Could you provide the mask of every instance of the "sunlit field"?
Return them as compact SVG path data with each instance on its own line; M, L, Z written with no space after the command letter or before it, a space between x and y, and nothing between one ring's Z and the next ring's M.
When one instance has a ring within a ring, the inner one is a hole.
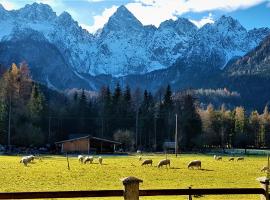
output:
M70 157L70 170L67 169L67 162L65 157L55 156L45 156L40 160L36 160L31 164L26 167L20 163L20 157L14 156L0 156L0 188L1 192L23 191L53 191L78 190L124 189L120 179L129 176L134 176L144 180L140 187L142 189L163 189L186 188L190 186L194 188L251 187L260 187L256 178L266 175L259 170L266 164L267 159L264 157L257 157L253 156L245 157L244 161L238 161L229 162L227 157L223 157L222 161L213 160L213 156L194 154L191 155L181 155L177 158L173 155L167 155L171 162L171 168L156 168L158 161L166 157L162 155L142 155L143 159L148 158L153 159L153 166L142 166L137 156L108 157L104 156L103 165L98 164L97 158L93 164L81 164L76 157ZM204 196L197 199L259 199L259 195L243 196L228 196ZM187 163L193 159L198 159L202 161L202 170L191 170L187 169ZM157 199L187 199L187 196L174 197L141 197L140 199L150 200ZM123 198L106 198L107 199L124 199ZM100 200L105 198L96 198Z

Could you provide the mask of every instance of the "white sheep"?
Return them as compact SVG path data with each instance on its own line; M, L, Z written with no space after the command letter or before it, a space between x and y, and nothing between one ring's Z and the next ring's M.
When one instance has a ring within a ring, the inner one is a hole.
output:
M229 160L230 161L234 161L234 157L230 157Z
M85 156L79 155L78 156L78 161L82 163L83 163L84 157Z
M201 161L199 160L194 160L190 162L189 161L188 168L188 169L192 168L193 170L194 167L198 167L196 168L201 169Z
M147 159L143 161L141 165L141 166L145 165L149 165L149 163L152 167L153 161L151 159Z
M23 163L26 167L27 165L27 164L31 162L33 159L33 158L29 156L25 156L21 158L20 163Z
M245 157L238 157L237 160L238 161L242 160L243 162L244 158Z
M263 172L267 171L268 173L269 169L268 166L264 166L261 170L261 172Z
M220 160L221 162L222 158L221 156L215 156L215 160L219 161Z
M168 159L163 159L165 160L161 160L158 164L158 168L162 167L163 165L167 166L168 164L170 168L170 160Z
M35 157L34 155L29 155L31 156L26 156L29 158L30 162L34 161Z
M102 165L103 159L100 155L98 159L99 163L100 164Z
M217 160L222 160L222 157L220 156L214 155L214 159Z
M90 162L91 165L94 159L93 156L86 156L84 159L83 163L86 164L88 162Z

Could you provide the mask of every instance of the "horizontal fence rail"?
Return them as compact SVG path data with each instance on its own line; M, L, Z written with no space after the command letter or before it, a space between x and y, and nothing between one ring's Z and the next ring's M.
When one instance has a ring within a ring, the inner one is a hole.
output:
M98 190L94 191L63 191L43 192L16 192L0 193L0 199L38 199L43 198L41 199L52 198L73 198L92 197L119 197L123 196L124 192L123 190Z
M124 190L97 190L95 191L65 191L43 192L14 192L0 193L0 199L41 199L51 198L49 199L56 198L66 198L101 197L124 197ZM237 195L252 194L265 195L265 190L261 188L214 188L210 189L171 189L149 190L139 190L139 196L168 196L175 195L173 196L184 195Z
M264 195L265 194L265 190L261 188L214 188L212 189L174 189L154 190L139 190L139 195L142 196L164 196L177 195L175 196L182 195L220 195L239 194L260 194Z

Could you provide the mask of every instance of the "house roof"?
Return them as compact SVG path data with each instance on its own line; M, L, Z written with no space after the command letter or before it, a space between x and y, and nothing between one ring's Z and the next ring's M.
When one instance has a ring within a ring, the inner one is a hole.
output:
M90 140L96 140L106 142L115 144L119 144L119 145L122 143L115 141L102 138L94 137L90 135L88 135L86 136L80 137L69 139L56 142L55 143L55 144L59 144L67 142L70 142L82 139L86 139L88 138Z

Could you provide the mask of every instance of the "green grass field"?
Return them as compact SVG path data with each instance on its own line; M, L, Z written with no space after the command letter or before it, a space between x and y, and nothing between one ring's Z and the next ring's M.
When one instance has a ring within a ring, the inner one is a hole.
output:
M23 191L52 191L75 190L90 190L113 189L124 189L120 179L129 176L134 176L144 180L140 187L142 189L160 189L187 188L191 186L195 188L253 187L260 187L256 178L266 175L259 170L266 164L266 158L253 156L245 157L245 161L233 162L229 162L227 157L223 157L223 161L215 161L212 156L194 154L190 155L181 155L177 158L173 155L167 155L171 160L171 168L156 168L157 162L165 157L158 155L143 155L142 158L153 158L154 166L141 166L137 156L113 157L108 157L104 156L104 165L99 165L95 159L94 164L80 164L76 158L70 158L70 170L67 169L66 157L59 157L51 156L43 157L41 161L37 160L32 164L26 167L19 163L21 157L9 156L0 156L0 192ZM233 196L224 195L220 196L204 196L197 199L246 199L259 199L259 195L243 196ZM187 162L199 158L202 162L202 170L187 170ZM187 199L186 195L181 197L141 197L141 199L149 200L160 199ZM122 198L106 198L107 199L124 199ZM97 198L98 199L106 199L104 198Z

